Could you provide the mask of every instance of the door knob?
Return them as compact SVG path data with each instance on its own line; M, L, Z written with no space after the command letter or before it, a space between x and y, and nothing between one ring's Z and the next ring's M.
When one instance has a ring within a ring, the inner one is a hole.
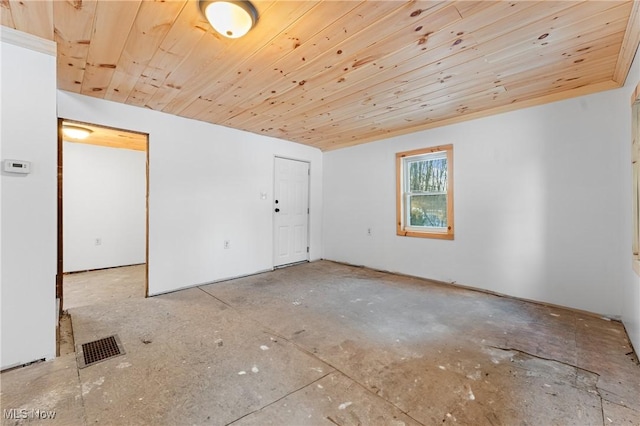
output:
M277 208L276 207L275 212L279 212L280 210L281 209Z

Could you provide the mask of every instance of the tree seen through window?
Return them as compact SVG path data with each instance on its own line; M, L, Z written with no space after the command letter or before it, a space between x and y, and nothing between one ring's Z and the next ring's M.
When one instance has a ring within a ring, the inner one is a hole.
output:
M454 239L453 218L453 144L396 153L397 177L397 234L401 236L447 239Z
M435 158L418 161L413 161L409 162L409 175L408 179L409 189L409 226L417 226L443 228L447 227L447 201L446 197L447 183L447 158Z

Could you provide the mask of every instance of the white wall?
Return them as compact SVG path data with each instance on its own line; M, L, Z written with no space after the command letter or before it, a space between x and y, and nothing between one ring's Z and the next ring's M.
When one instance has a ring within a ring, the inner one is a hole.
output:
M638 280L631 270L631 232L630 89L626 88L582 97L326 153L324 157L324 258L485 289L504 294L576 308L625 319L637 348L640 344L638 332ZM395 236L395 152L449 143L454 144L455 209L455 241L449 241ZM366 227L373 227L373 237L366 237ZM623 308L623 289L629 298Z
M625 263L622 269L623 276L621 297L622 301L622 319L636 351L636 353L640 353L640 277ZM629 249L632 245L631 233L632 225L632 200L631 167L629 166L622 171L625 173L624 180L621 184L625 195L628 194L625 201L621 224L624 235L630 235L625 242ZM636 53L635 58L624 88L620 90L621 102L631 102L631 97L635 88L640 82L640 48ZM623 129L629 129L627 140L631 142L631 114L629 109L627 114L623 115L623 118L629 117L629 122ZM630 164L631 149L625 151L623 146L623 163ZM627 260L628 256L622 259Z
M149 294L153 295L199 284L271 269L273 265L273 176L274 156L282 156L311 162L310 207L310 260L320 259L322 251L322 153L315 148L206 123L66 92L58 90L58 115L63 118L149 133ZM225 250L223 244L228 238L232 248ZM261 191L268 194L266 201L261 199Z
M145 263L146 259L146 152L126 149L119 149L79 143L63 142L63 210L64 272L79 271ZM100 245L96 244L96 239L100 239Z
M9 44L8 40L19 41L20 37L40 43L55 54L55 43L43 41L32 36L8 30L3 26L0 47L0 60L2 64L0 113L1 119L0 158L31 161L32 174L22 176L1 172L1 281L0 285L1 323L1 351L0 368L4 369L43 358L54 358L56 353L55 331L57 318L55 289L56 279L57 144L56 93L56 56Z

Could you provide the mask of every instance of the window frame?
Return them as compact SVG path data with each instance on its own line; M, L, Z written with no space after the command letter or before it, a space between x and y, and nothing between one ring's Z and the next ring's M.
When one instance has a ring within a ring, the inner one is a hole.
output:
M402 236L454 240L454 193L453 144L443 145L396 153L396 232L398 236ZM407 159L441 152L445 152L447 163L447 188L446 192L447 200L447 228L440 230L437 228L430 228L420 229L420 227L412 227L407 225L407 206L408 195L404 188L406 177L405 163Z
M632 122L632 139L631 143L632 157L632 212L633 228L632 244L633 270L640 276L640 82L636 88L631 98Z

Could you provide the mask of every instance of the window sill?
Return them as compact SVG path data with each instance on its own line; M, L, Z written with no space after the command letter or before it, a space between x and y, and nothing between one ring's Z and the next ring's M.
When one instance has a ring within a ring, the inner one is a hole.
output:
M442 233L432 232L407 231L406 231L397 230L397 235L400 236L413 237L424 238L439 239L450 240L454 240L454 236L453 232Z

